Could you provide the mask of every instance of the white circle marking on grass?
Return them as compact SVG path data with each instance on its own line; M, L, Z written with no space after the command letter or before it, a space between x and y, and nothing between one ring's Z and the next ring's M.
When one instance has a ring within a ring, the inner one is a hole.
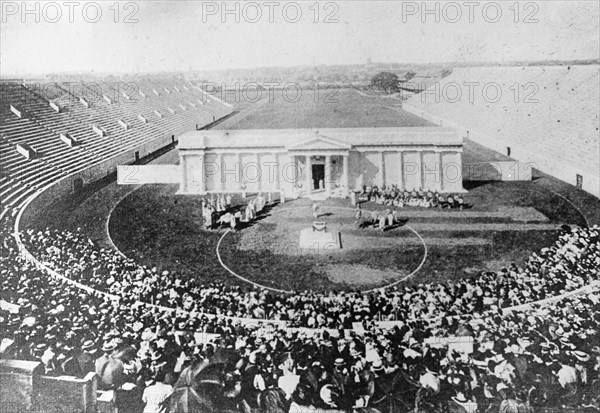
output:
M428 248L422 236L413 228L408 225L403 225L413 232L420 240L424 248L424 252L422 260L415 270L398 280L386 285L368 290L360 291L363 293L370 293L375 291L382 290L392 287L414 276L423 266L426 261L428 254ZM292 291L279 289L261 284L253 281L236 273L227 266L222 259L219 249L222 241L231 230L229 228L220 238L216 247L216 254L221 266L232 275L241 280L251 284L257 287L283 293L295 293ZM288 210L303 209L311 208L308 206L304 207L298 206L296 207L288 207L277 210L279 212ZM353 210L353 209L347 207L329 206L328 208L334 209Z

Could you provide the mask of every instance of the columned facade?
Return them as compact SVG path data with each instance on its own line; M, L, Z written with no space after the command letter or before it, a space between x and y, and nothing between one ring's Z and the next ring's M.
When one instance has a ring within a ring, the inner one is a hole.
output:
M310 130L278 130L194 131L181 135L179 147L181 176L179 193L186 194L252 192L282 192L286 197L320 195L326 197L345 197L352 191L364 186L396 186L402 190L422 189L448 193L464 192L462 185L462 139L452 128L362 128Z

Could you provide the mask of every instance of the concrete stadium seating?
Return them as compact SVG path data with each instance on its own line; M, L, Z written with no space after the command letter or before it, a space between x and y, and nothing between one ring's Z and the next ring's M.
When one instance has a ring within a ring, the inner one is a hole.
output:
M531 162L535 168L575 185L577 174L583 178L582 189L600 197L600 160L599 101L600 67L596 65L572 66L494 67L456 68L453 73L422 93L411 97L403 107L407 110L443 126L455 126L462 130L465 137L505 154L510 147L510 157L522 162Z
M199 125L203 127L231 113L231 107L217 100L212 100L204 106L193 103L200 99L207 100L202 92L190 83L170 80L143 79L127 82L128 88L121 88L121 83L100 82L92 83L79 82L73 83L59 82L47 85L6 82L0 83L0 197L1 201L0 219L10 211L14 214L25 200L37 191L60 178L85 170L91 166L116 157L155 140L164 138L166 142L183 132L195 128ZM16 150L19 145L30 147L36 152L36 156L29 160ZM74 147L60 138L67 134L78 142ZM146 90L145 97L138 93L124 93L135 89ZM155 109L164 114L163 119L153 116ZM103 136L95 132L96 127L105 132ZM14 108L18 108L22 116L15 113ZM139 115L145 117L148 122L141 121ZM124 121L128 128L121 126ZM171 113L168 107L175 108Z

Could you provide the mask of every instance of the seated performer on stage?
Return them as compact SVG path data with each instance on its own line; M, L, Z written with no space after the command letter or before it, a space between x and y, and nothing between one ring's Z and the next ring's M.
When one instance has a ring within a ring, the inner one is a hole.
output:
M464 200L463 199L461 195L456 194L454 197L454 198L456 202L456 207L462 210L465 206Z
M318 218L319 214L320 204L316 202L315 201L312 205L313 216L315 219Z
M405 201L404 195L401 193L399 191L393 202L393 205L397 207L404 207Z
M437 205L440 209L445 208L446 202L444 198L441 194L438 194L437 197Z

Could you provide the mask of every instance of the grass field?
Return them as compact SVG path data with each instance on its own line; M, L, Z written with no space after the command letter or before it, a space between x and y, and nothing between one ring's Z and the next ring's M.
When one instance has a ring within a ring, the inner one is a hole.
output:
M238 99L241 112L222 123L216 125L215 129L272 129L295 128L330 128L353 127L411 127L434 126L433 124L417 116L402 110L399 101L382 98L362 96L357 91L350 89L313 90L305 89L298 91L292 89L287 91L275 90L271 92L263 91L263 99L255 103L247 104L242 93ZM254 94L246 98L254 100Z
M311 227L310 200L297 200L274 208L263 218L250 227L225 236L220 251L224 262L235 272L265 286L284 289L311 289L324 290L373 288L398 280L418 267L425 249L413 232L404 227L384 232L354 229L352 211L347 200L329 200L322 206L328 226L341 231L347 248L326 254L313 254L309 252L282 248L286 245L297 245L299 230ZM582 224L582 218L577 211L556 195L536 190L534 182L510 183L497 182L479 186L467 194L467 201L475 204L472 209L464 211L444 211L409 208L399 210L398 215L408 220L407 224L424 238L427 250L427 258L423 266L407 283L430 282L472 276L484 270L498 270L514 261L521 266L531 253L552 244L562 223ZM115 209L110 220L109 230L116 245L126 254L142 264L176 272L204 283L216 281L232 284L242 283L220 266L216 254L216 244L225 231L203 231L199 197L175 195L176 187L148 185L127 196ZM377 205L364 205L368 209L377 209Z

